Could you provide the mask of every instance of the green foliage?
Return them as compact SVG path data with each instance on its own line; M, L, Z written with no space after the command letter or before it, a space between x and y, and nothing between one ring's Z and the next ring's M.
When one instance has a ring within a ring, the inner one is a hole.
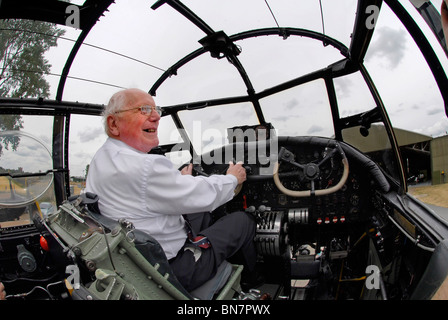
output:
M66 32L49 23L26 20L0 20L0 27L0 94L1 97L38 97L47 98L50 94L49 89L49 85L45 78L45 74L49 74L51 66L44 56L45 52L51 47L57 46L57 38L63 35Z
M26 20L10 19L12 20L0 20L0 97L9 97L20 98L37 97L48 98L50 94L50 88L49 84L45 79L45 75L49 73L51 66L48 61L44 57L45 52L52 47L57 46L57 39L66 32L49 23ZM23 121L21 115L0 115L0 131L11 130L20 130L23 126ZM10 145L12 150L16 150L20 141L20 138L14 139L5 137L0 139L0 157L2 153L3 147L8 150Z

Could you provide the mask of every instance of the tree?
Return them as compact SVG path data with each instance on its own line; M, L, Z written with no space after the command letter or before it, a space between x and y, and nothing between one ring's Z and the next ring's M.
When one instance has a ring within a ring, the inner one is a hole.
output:
M49 23L26 20L11 19L0 21L0 65L1 69L0 76L0 97L37 97L48 98L49 94L49 83L45 80L44 75L49 73L51 66L48 61L44 56L45 52L51 47L57 46L57 39L66 32Z
M85 170L85 179L87 179L88 174L90 165L88 164L87 163Z
M20 115L6 115L0 114L0 131L13 130L19 130L23 127L23 123L22 119ZM12 149L15 152L17 148L20 141L20 138L16 136L12 137L13 136L4 136L0 138L0 157L3 152L3 146L6 150L10 150L9 149L10 144Z
M63 35L65 31L50 23L27 20L12 19L10 20L0 20L0 97L9 97L20 98L35 97L48 98L50 94L50 86L44 76L50 72L51 66L48 61L44 56L45 52L52 47L57 46L57 39ZM21 115L0 115L0 131L9 130L19 130L24 127ZM0 139L0 157L2 153L3 145L7 150L10 144L14 151L19 143L19 139L12 140Z

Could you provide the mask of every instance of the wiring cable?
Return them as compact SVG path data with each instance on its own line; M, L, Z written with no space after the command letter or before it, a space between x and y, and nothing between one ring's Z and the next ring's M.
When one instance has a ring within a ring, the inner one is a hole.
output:
M121 53L108 49L104 48L91 44L87 43L83 43L83 46L90 47L116 55L124 58L144 65L163 72L167 71L164 69L143 61ZM0 32L1 31L24 32L29 33L52 37L75 43L76 40L61 36L57 36L44 33L26 30L21 29L7 28L0 28ZM120 89L125 89L124 87L117 85L85 78L67 75L66 78L70 79L82 81L113 87ZM9 70L21 72L36 73L41 73L52 76L61 77L63 76L60 74L48 72L43 72L35 70L30 70L16 69L1 67L1 70Z
M131 60L150 67L158 70L163 72L167 71L162 68L158 67L154 65L143 61L124 54L108 49L84 42L82 45L94 48L103 51ZM5 31L24 32L36 34L51 37L68 41L75 43L78 41L66 37L60 36L56 36L44 33L26 30L21 29L7 28L0 28L0 31Z
M321 16L322 28L322 32L324 36L326 35L325 32L325 27L324 18L323 11L322 2L323 1L319 0L320 10Z
M278 28L280 28L279 24L269 4L267 0L265 0L265 2L275 22Z

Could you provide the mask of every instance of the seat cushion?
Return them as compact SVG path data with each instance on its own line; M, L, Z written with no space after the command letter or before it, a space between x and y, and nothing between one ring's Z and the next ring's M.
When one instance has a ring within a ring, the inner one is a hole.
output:
M216 273L214 277L209 280L199 287L190 292L191 295L197 299L204 300L211 300L218 291L223 288L230 276L232 271L232 266L228 261L224 261L218 268Z

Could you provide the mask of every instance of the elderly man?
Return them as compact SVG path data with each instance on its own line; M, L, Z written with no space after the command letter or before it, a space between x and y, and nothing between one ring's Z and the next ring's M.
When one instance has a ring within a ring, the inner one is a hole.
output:
M210 226L210 219L207 214L233 198L235 186L244 182L247 174L241 164L230 164L226 175L215 175L208 177L192 176L192 165L188 166L181 171L177 170L165 156L148 154L150 150L159 145L158 128L161 112L149 94L137 89L127 89L113 95L103 114L105 128L108 138L104 145L98 150L91 162L88 173L86 191L99 195L99 208L103 215L116 219L124 218L133 223L136 228L145 231L157 239L164 250L174 272L185 288L190 291L196 288L215 275L217 267L225 260L237 254L243 257L246 270L250 271L254 268L256 256L253 240L255 229L255 224L252 217L242 212L238 212L227 215ZM186 227L185 217L194 217L190 228ZM194 235L193 239L187 235L191 230Z

